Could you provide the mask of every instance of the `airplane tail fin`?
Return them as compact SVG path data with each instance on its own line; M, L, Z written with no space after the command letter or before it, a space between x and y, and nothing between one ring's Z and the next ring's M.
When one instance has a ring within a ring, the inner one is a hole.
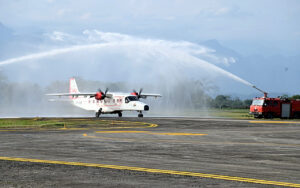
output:
M70 79L69 93L80 93L77 86L75 79L76 78L70 78ZM72 99L76 98L74 96L70 96L71 100Z

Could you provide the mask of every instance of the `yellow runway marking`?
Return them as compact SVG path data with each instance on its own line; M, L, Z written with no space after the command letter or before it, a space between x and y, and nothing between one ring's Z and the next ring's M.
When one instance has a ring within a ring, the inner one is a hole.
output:
M66 165L79 166L93 167L104 168L114 169L121 170L126 170L144 172L154 173L169 174L174 175L191 176L196 177L209 178L223 180L236 181L240 182L253 183L260 184L273 185L291 187L298 187L300 188L300 184L291 183L285 182L273 181L250 178L249 178L230 176L211 174L193 172L179 171L172 170L154 169L150 168L134 167L126 166L112 165L102 164L90 163L74 162L60 161L44 160L36 159L22 158L4 157L0 157L0 160L12 161L27 162L37 163L56 164Z
M194 133L150 133L152 134L165 135L180 136L201 136L206 135L208 134Z
M146 133L149 131L94 131L97 133L108 133L106 134L115 133Z
M135 142L133 141L148 142L162 142L173 143L188 144L213 145L221 145L219 144L226 145L243 145L250 146L248 145L257 146L263 146L261 147L268 146L281 146L296 147L300 147L300 144L294 144L276 143L256 142L209 142L194 140L185 140L165 139L152 139L142 138L144 139L128 138L111 137L97 136L91 136L84 133L83 136L85 137L97 139L113 140L118 141L130 141Z
M143 122L139 122L121 121L114 121L114 123L108 123L108 125L117 125L121 124L128 125L134 125L132 126L122 126L104 127L95 127L79 128L75 128L69 127L71 128L66 127L60 128L42 128L38 127L24 128L6 129L0 129L0 132L13 131L11 132L18 131L39 131L58 130L81 130L102 129L124 129L143 128L154 128L159 126L156 124ZM106 120L100 120L103 121L108 121ZM141 126L136 126L136 125L140 125ZM97 124L93 125L94 126Z
M96 128L60 128L60 130L87 130L94 129Z
M117 133L141 133L146 134L159 135L163 135L180 136L201 136L206 135L208 134L194 133L162 133L158 132L142 131L95 131L95 133L102 133L106 134Z
M265 123L272 124L270 123L279 124L300 124L300 122L290 121L249 121L249 123Z

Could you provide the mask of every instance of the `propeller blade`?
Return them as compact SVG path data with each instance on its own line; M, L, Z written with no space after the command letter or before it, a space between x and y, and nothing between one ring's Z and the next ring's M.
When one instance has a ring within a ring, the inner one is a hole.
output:
M141 98L141 94L143 90L143 88L140 88L140 90L137 97L140 98Z

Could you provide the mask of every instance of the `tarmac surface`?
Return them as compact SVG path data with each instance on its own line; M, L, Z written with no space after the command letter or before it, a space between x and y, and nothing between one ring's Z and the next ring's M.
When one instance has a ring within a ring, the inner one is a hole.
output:
M294 121L260 121L221 119L179 118L116 118L116 122L105 128L83 126L77 129L34 129L14 130L0 129L0 187L278 187L300 187L300 122ZM103 118L107 120L113 120L113 118Z

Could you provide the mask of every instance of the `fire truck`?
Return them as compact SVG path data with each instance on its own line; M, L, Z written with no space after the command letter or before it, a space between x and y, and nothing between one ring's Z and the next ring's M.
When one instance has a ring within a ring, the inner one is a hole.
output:
M280 97L274 98L270 98L266 95L269 94L253 86L256 89L264 93L264 97L262 97L254 98L252 103L250 107L250 114L254 115L255 118L300 118L300 100L296 99L291 99Z

